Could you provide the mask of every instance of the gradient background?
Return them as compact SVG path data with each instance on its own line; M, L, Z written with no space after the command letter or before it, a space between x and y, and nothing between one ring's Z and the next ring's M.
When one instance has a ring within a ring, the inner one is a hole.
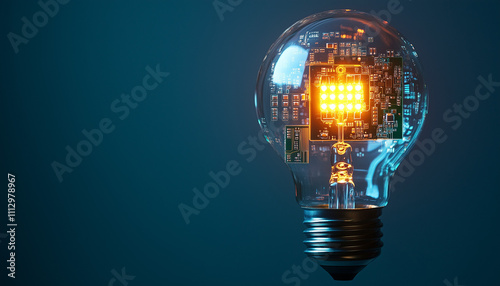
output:
M127 285L295 285L282 283L282 274L304 260L302 211L295 202L292 178L286 167L268 145L249 163L236 147L259 131L254 108L254 88L258 69L267 50L282 32L296 21L311 14L330 9L349 8L366 11L387 9L387 1L244 1L220 21L210 1L74 1L60 7L59 13L15 54L6 36L10 31L20 35L22 16L30 17L41 8L33 1L3 1L0 8L1 94L1 141L0 174L16 174L17 230L17 278L6 280L7 239L0 236L0 277L1 285L123 285L118 281L113 282L113 269L135 276ZM499 176L499 127L500 87L455 131L442 118L445 111L474 93L478 76L491 74L499 82L500 4L493 1L402 1L403 10L389 21L414 44L419 54L430 96L430 109L421 137L429 137L433 128L442 127L449 138L393 193L383 216L384 252L350 283L334 281L320 268L299 285L498 285L498 239L500 186L496 183ZM51 168L52 161L64 162L67 144L74 148L83 137L81 129L94 129L105 116L112 119L116 129L60 183ZM242 170L187 226L177 208L180 203L192 204L193 188L199 189L212 180L207 173L223 170L230 159L239 162ZM139 84L146 73L145 67L157 64L171 75L122 121L110 110L110 103ZM6 231L7 179L0 192L0 235Z

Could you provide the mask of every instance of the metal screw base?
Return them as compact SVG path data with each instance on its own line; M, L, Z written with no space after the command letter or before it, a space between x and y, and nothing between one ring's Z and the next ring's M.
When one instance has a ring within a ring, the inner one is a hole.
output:
M310 257L316 259L321 266L336 280L352 280L367 264L380 255L383 244L381 240L382 234L381 230L382 224L379 218L382 212L382 208L355 209L304 209L304 224L307 226L304 232L306 236L304 243L307 248L304 252Z

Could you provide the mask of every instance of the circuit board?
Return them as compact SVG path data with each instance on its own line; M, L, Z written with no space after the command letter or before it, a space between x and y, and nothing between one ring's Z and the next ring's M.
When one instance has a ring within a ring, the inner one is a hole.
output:
M411 81L412 73L404 71L402 55L391 50L380 51L384 45L382 39L367 35L362 28L342 26L336 31L310 31L300 35L296 44L283 49L280 56L272 66L272 76L270 105L271 121L286 125L285 142L286 161L290 163L307 163L309 152L323 152L320 145L315 146L313 141L351 141L385 139L403 139L403 116L413 105L404 103L404 98L415 99L415 93Z
M309 95L310 101L309 105L311 140L337 140L339 136L338 123L343 124L344 136L345 140L383 139L402 139L402 97L401 81L402 57L345 57L335 56L332 64L317 64L309 66Z
M286 162L299 163L309 163L309 139L308 141L309 133L309 128L306 126L286 126L286 133L285 146L286 150L285 155Z

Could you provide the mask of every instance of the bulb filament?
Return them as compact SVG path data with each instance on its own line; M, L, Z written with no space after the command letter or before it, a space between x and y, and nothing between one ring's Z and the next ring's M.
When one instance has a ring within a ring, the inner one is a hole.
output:
M340 121L338 124L338 135L339 141L332 146L331 151L331 165L332 165L330 181L329 208L340 209L346 209L355 208L353 174L352 155L351 157L352 149L350 144L344 142L344 124Z

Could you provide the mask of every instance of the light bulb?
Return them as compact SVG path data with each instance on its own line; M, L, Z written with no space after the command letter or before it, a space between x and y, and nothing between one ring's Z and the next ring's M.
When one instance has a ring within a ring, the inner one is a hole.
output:
M297 202L304 210L306 254L313 258L337 280L351 280L358 272L379 255L382 247L380 214L383 207L387 205L389 190L389 179L414 143L421 129L427 111L428 99L427 90L422 78L417 54L413 46L400 33L383 21L370 14L349 10L334 10L316 14L299 21L285 31L271 47L266 55L259 71L255 99L259 123L267 140L286 163L293 175ZM335 86L336 97L322 96L328 87Z

